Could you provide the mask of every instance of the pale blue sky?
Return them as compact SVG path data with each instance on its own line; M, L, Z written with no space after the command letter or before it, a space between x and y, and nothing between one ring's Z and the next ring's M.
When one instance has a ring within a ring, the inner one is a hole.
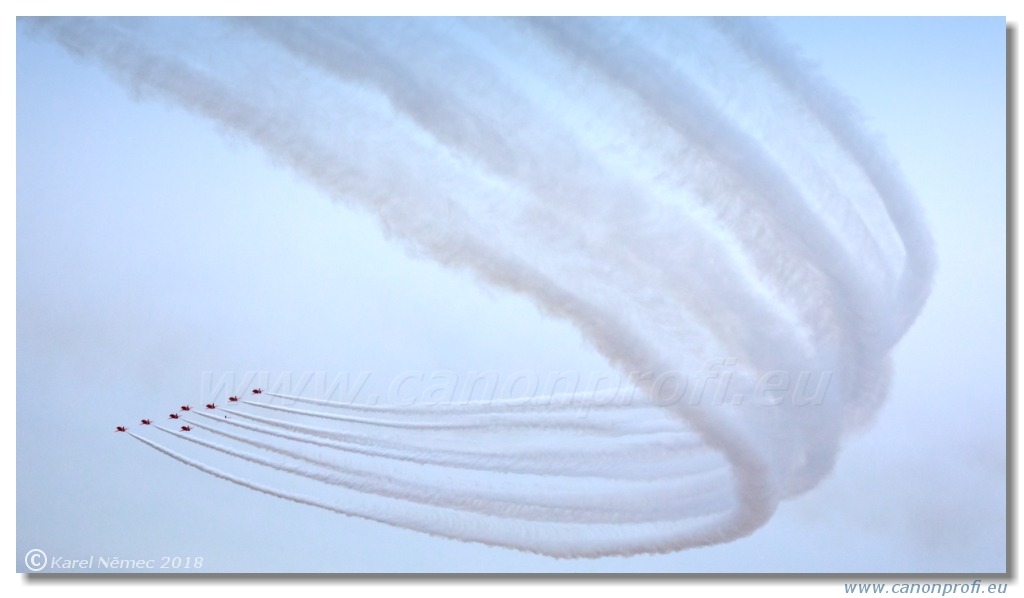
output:
M17 147L17 566L33 547L72 558L96 554L136 558L203 556L208 571L355 572L1000 572L1005 559L1005 22L1001 19L782 19L777 28L858 105L872 129L880 133L919 197L936 240L939 266L932 295L919 320L896 349L893 392L872 426L845 446L833 473L817 489L782 505L772 520L751 536L730 543L660 556L567 561L442 539L329 513L260 495L200 474L113 432L113 426L147 416L163 419L174 405L199 402L208 386L203 372L372 371L379 385L406 370L606 371L606 363L569 324L544 317L525 299L478 287L469 277L408 255L379 232L370 217L337 205L249 144L162 100L136 98L94 65L70 56L56 44L18 28Z

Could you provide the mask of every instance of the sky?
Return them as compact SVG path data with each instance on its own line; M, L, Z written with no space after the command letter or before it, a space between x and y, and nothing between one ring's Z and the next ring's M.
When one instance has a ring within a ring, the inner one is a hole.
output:
M549 317L525 296L482 285L463 270L446 268L395 241L368 213L333 202L317 187L240 136L145 91L123 87L103 70L18 24L17 38L17 564L34 548L69 558L202 559L204 572L823 573L997 573L1006 570L1006 367L1005 22L1001 19L780 19L773 25L847 95L896 158L935 239L937 266L932 292L919 317L894 350L891 393L866 428L842 443L832 472L813 489L781 504L768 522L748 536L723 544L660 555L566 560L436 537L288 502L206 476L114 431L115 424L133 426L144 416L162 420L180 404L203 404L223 386L272 385L283 376L351 380L370 373L359 393L387 396L400 376L425 372L614 372L608 361L567 319Z

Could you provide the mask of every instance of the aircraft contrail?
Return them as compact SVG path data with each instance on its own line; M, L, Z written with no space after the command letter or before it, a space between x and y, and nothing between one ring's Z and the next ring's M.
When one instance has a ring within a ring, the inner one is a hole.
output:
M262 435L269 435L311 445L320 446L386 459L406 461L428 465L525 474L626 479L656 478L674 474L692 473L701 463L700 455L704 445L680 433L637 439L621 439L614 447L599 443L578 442L569 446L556 435L534 439L528 446L486 445L474 449L456 448L457 444L449 441L452 446L445 446L440 439L422 436L398 441L352 430L341 431L304 425L225 409L232 416L265 424L258 427L240 422L236 419L224 421L199 412L195 413L227 426L244 428ZM645 454L645 460L637 462L635 453Z
M915 320L929 294L936 258L920 207L885 149L875 142L848 101L758 19L73 19L26 21L74 53L97 62L140 96L167 99L261 148L337 201L371 214L393 240L439 264L471 273L480 283L522 295L551 317L565 320L633 384L643 400L616 404L606 396L564 396L437 407L333 405L308 397L287 397L305 408L269 404L274 393L181 435L193 451L216 451L270 471L321 482L316 498L238 478L138 436L145 443L206 473L287 499L432 534L566 558L665 552L729 541L753 532L770 518L780 501L813 488L831 470L844 436L869 422L888 393L891 350ZM202 440L215 435L274 458ZM274 409L273 419L249 412Z

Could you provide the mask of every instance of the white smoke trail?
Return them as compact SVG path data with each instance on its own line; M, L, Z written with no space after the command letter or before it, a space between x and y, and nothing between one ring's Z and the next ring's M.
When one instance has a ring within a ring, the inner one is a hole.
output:
M179 437L215 451L283 472L380 496L498 516L511 516L530 521L571 521L579 523L618 523L672 520L696 514L710 515L721 509L723 470L704 472L681 479L636 481L629 483L620 481L614 486L602 485L592 480L585 487L552 489L529 476L492 477L470 488L452 488L430 482L414 481L411 477L397 478L381 473L379 463L370 463L364 468L342 460L315 456L303 450L290 448L196 424L200 428L220 436L314 466L310 469L273 461L204 440L190 434ZM673 501L660 501L655 498L667 495L674 496ZM622 492L623 485L628 485L631 492ZM159 426L162 431L177 435Z
M393 418L384 419L353 416L327 412L303 410L285 406L243 401L243 404L251 405L270 410L318 418L372 426L419 430L489 430L531 428L558 429L612 436L624 436L634 434L649 434L673 430L662 418L635 422L619 421L613 426L607 422L597 421L593 418L584 419L575 414L563 415L557 412L536 414L524 411L513 413L499 411L485 416L478 414L458 414L459 417L437 422L411 421Z
M696 473L720 465L711 460L705 446L693 439L678 433L664 436L619 440L613 448L590 442L577 442L571 445L558 436L544 435L524 446L506 442L495 447L484 443L474 450L466 448L463 441L423 435L398 441L350 430L343 431L307 426L230 410L224 410L236 417L259 422L266 426L253 426L234 420L216 422L293 441L371 456L423 464L488 471L581 477L600 477L630 479L651 478ZM644 454L645 460L637 462L635 454Z
M916 203L887 157L848 111L847 103L756 21L616 19L462 20L175 20L46 19L30 22L73 52L97 60L138 93L166 98L255 143L338 200L373 214L388 234L441 264L471 272L484 283L525 295L548 314L570 321L609 362L631 378L644 401L621 403L592 396L592 409L582 418L573 397L499 401L431 409L333 405L293 396L310 409L246 402L278 414L272 419L230 409L234 421L209 421L210 432L285 458L286 464L191 437L191 442L275 471L314 479L347 494L343 510L327 499L300 502L449 537L567 557L662 552L721 542L751 533L769 518L780 500L814 487L831 468L845 432L868 421L887 394L889 351L910 326L927 297L934 263L931 240ZM237 484L239 480L169 451L173 457ZM723 383L729 391L705 397L708 382Z
M623 525L613 524L588 524L584 526L551 523L552 536L539 536L528 526L508 526L504 518L465 512L453 513L444 508L432 507L424 509L412 504L396 501L387 497L373 496L369 501L364 493L353 493L332 501L315 498L281 490L221 471L148 439L129 432L137 440L180 462L210 475L252 490L301 504L317 507L337 513L419 530L430 534L463 541L472 541L562 557L591 557L612 554L634 554L642 551L640 547L664 545L679 537L699 538L709 534L708 525L700 520L688 524L659 522Z
M649 401L639 400L631 394L624 395L620 389L613 389L583 393L560 393L538 397L500 397L478 402L455 402L438 405L409 404L405 405L343 403L263 391L263 396L283 399L290 401L323 407L329 410L343 410L403 416L419 416L435 414L439 409L449 413L468 414L491 414L509 411L524 413L528 411L547 414L565 411L586 412L601 410L656 409ZM588 400L585 404L581 403L581 398Z

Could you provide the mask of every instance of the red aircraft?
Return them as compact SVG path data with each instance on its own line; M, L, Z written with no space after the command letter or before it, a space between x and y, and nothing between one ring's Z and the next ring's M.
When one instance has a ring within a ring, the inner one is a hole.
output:
M186 432L191 431L191 427L189 426L181 426L181 431Z
M122 426L117 426L116 429L117 432L126 432L127 428L128 427Z
M149 425L151 424L151 420L147 419L142 419L141 422L141 424L145 425Z
M171 413L169 417L171 419L179 419L179 414L175 413Z
M229 402L238 402L239 400L240 399L236 396L232 396L228 398Z
M184 405L180 407L181 412L182 411L188 411L192 408L191 407L187 405Z
M263 392L263 390L258 388L252 390L252 394L262 394Z
M206 408L211 410L216 408L216 407L215 403L209 403L211 404L206 404Z

